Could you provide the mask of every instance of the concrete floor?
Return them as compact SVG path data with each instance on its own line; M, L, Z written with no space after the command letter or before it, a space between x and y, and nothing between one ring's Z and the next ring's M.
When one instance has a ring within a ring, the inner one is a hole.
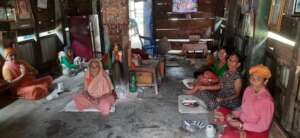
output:
M179 114L177 107L177 96L181 94L184 87L181 83L182 78L192 77L193 67L189 65L186 61L180 59L180 67L171 67L167 68L167 78L164 79L159 90L159 95L155 95L153 88L145 88L138 98L132 96L126 99L122 99L117 102L116 111L107 118L100 117L99 113L79 113L63 112L62 110L68 102L72 99L72 95L83 85L82 82L83 73L71 78L66 78L62 77L55 82L64 81L66 87L70 91L61 94L59 98L49 101L44 99L37 101L28 101L21 99L17 100L11 104L1 109L0 114L0 137L7 138L44 138L44 137L59 138L143 138L206 138L204 130L193 133L187 132L181 129L182 121L186 119L190 119L206 121L211 120L211 114Z

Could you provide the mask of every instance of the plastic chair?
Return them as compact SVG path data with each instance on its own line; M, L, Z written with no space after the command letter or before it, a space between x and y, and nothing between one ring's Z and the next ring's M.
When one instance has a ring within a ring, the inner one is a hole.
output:
M133 32L133 34L129 37L132 37L137 35L142 46L142 49L148 54L154 56L156 55L156 48L155 43L152 37L149 37L140 35L138 28L138 26L137 22L133 19L129 19L129 30L132 30Z

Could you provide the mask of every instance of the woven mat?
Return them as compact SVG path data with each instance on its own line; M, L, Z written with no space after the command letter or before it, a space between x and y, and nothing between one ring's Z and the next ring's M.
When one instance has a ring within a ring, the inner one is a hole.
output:
M74 101L72 99L65 107L63 110L65 112L100 112L100 111L94 108L84 109L83 111L79 111L76 106ZM111 111L109 112L115 112L115 106L114 104L111 108Z

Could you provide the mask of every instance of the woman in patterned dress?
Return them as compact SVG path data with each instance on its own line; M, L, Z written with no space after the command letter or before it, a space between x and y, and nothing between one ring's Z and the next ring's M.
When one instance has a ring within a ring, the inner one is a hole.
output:
M240 94L242 83L242 82L238 69L240 65L239 56L235 53L230 55L227 61L228 66L229 70L225 72L223 77L220 79L220 83L216 84L217 85L206 86L202 86L202 85L198 86L198 90L196 91L189 91L185 94L190 94L188 95L194 94L205 102L207 106L208 110L213 110L217 108L219 106L223 106L230 109L234 109L239 107L240 105Z

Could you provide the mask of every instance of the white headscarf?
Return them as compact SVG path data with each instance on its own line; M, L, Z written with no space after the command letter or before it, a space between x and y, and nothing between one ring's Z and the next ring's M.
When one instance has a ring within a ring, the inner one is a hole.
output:
M65 56L66 58L66 53L64 51L60 51L58 54L59 61L61 62L61 58Z

